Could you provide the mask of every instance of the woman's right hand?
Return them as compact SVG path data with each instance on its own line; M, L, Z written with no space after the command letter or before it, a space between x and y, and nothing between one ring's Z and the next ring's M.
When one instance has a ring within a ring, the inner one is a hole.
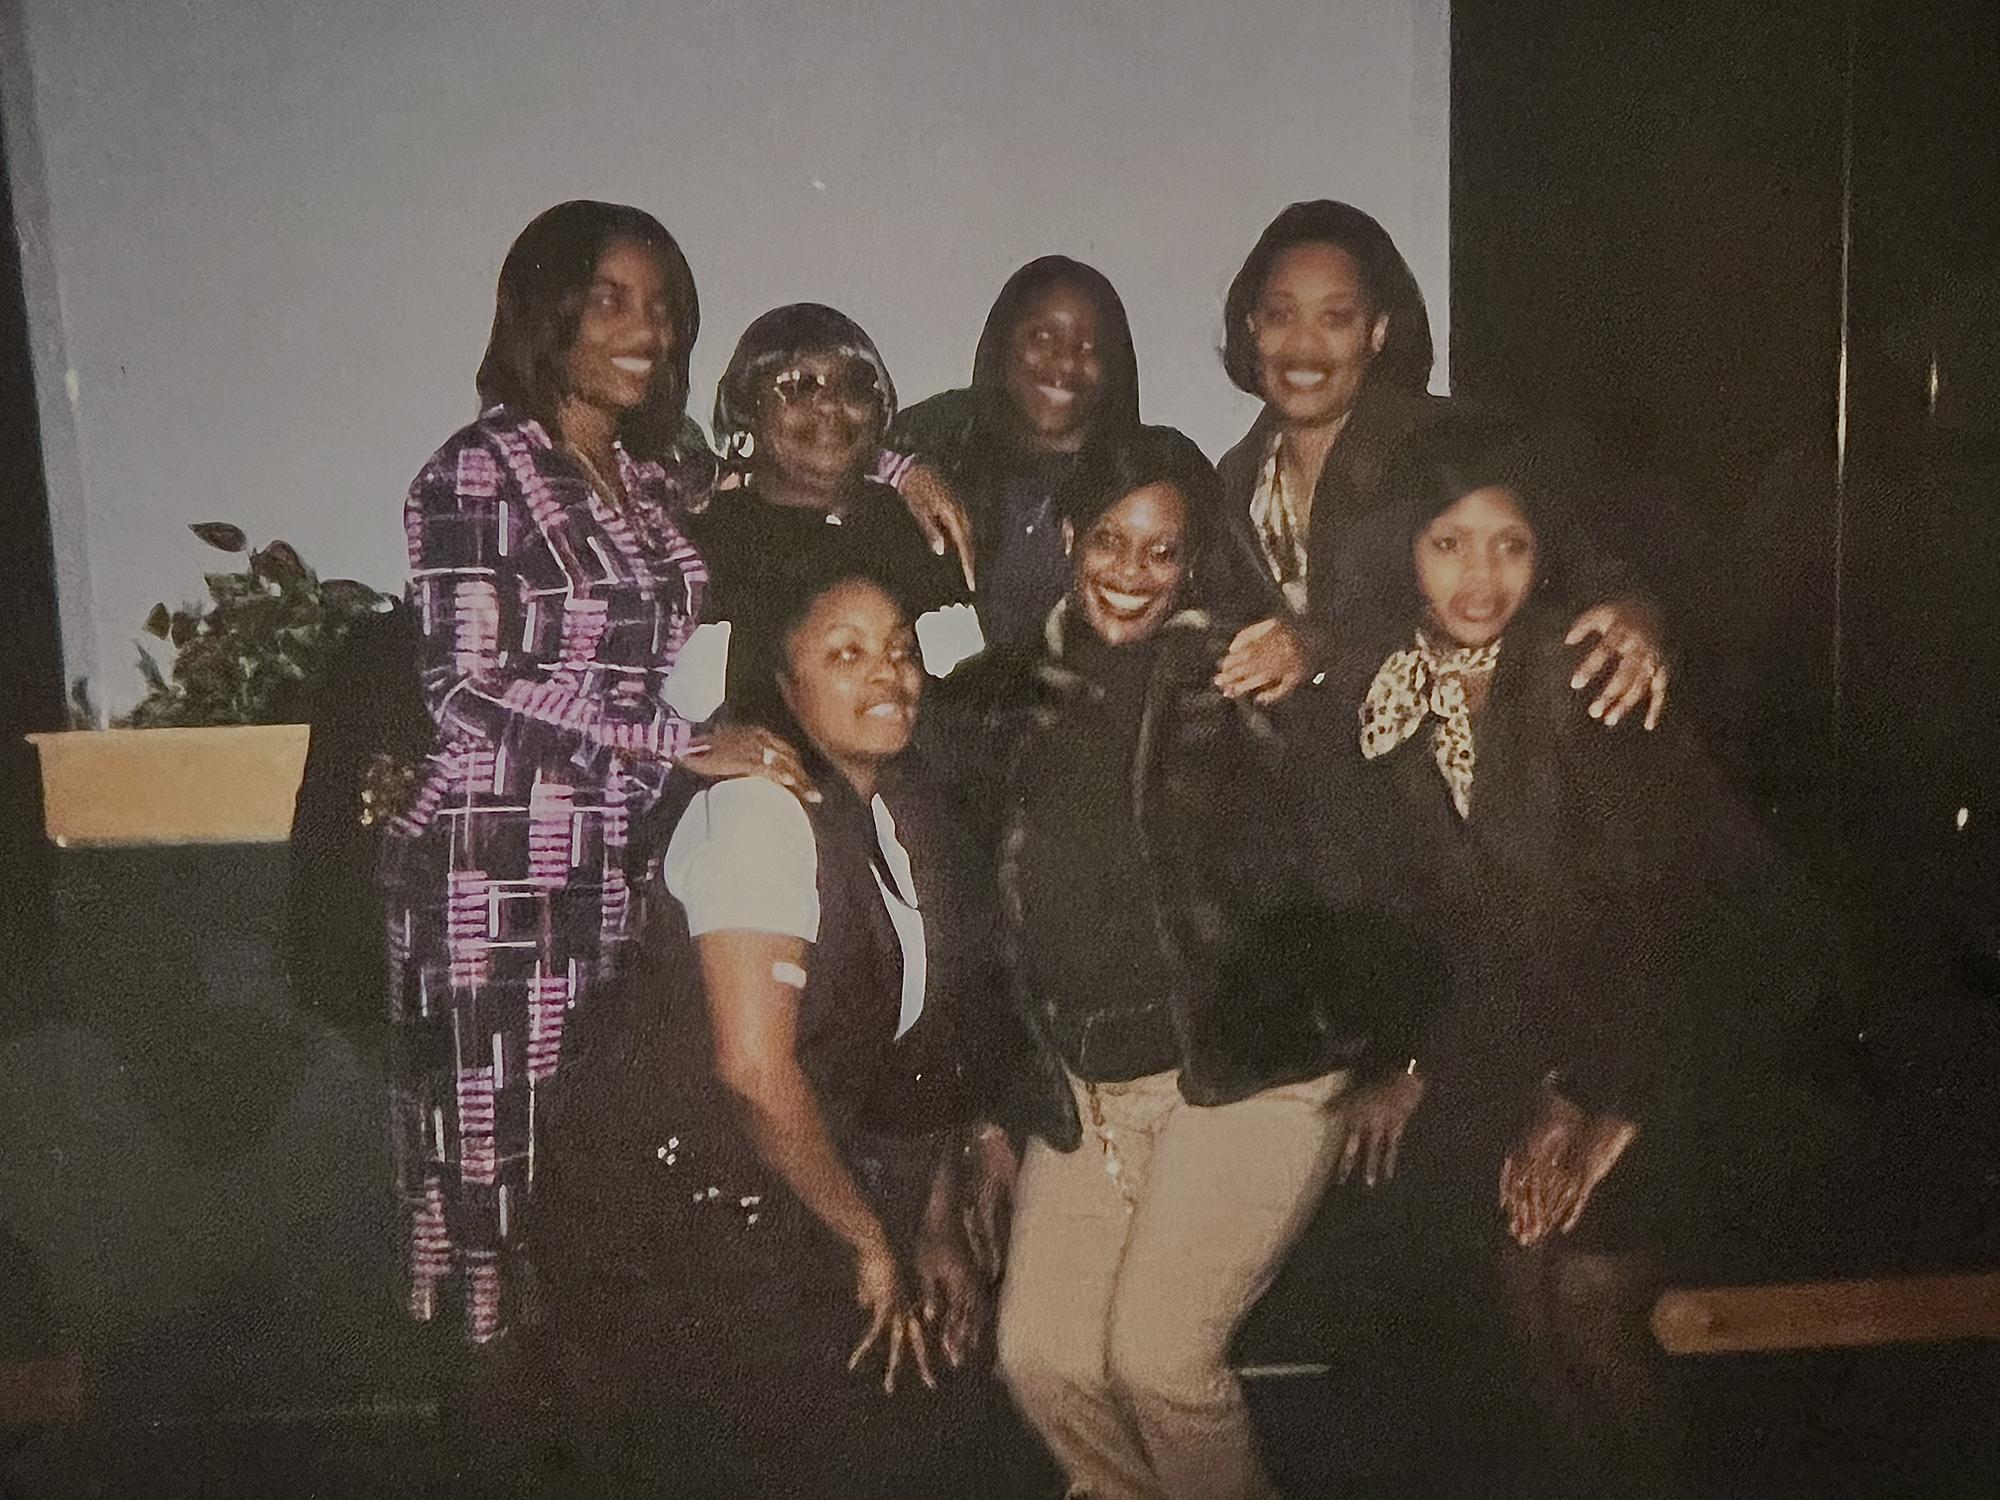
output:
M821 796L807 775L797 751L782 738L764 729L744 724L734 723L719 725L687 751L681 762L698 775L713 781L759 775L792 791L802 802L819 803Z
M1261 706L1273 705L1291 694L1305 682L1310 672L1306 642L1290 622L1275 617L1247 626L1237 633L1218 667L1214 685L1228 698L1251 696Z
M944 556L948 550L955 555L968 592L976 589L974 548L970 515L950 484L935 467L921 460L912 464L897 487L906 506L936 555Z
M873 1348L880 1344L884 1351L883 1391L891 1395L906 1351L926 1387L936 1390L923 1323L908 1294L894 1251L885 1237L877 1237L856 1248L856 1302L870 1319L867 1331L850 1356L848 1371L858 1370Z
M955 1223L927 1219L920 1233L915 1263L924 1324L935 1331L939 1348L951 1368L962 1368L977 1350L991 1309L987 1284L975 1268Z

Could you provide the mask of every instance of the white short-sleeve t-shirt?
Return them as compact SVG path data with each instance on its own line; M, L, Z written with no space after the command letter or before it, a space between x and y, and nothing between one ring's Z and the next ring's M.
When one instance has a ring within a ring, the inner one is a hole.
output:
M691 936L720 931L754 931L794 937L810 943L818 940L817 850L810 819L792 793L764 778L745 778L715 783L696 794L670 838L663 865L664 884L686 912ZM927 973L924 933L908 852L899 840L891 813L879 796L872 800L871 810L888 877L878 865L874 878L898 940L903 970L898 1037L907 1032L921 1014Z

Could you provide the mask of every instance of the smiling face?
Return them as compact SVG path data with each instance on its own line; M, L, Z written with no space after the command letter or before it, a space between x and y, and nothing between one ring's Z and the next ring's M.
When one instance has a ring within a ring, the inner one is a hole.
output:
M1057 282L1030 301L1009 332L1005 387L1033 446L1049 452L1074 452L1081 448L1103 393L1105 369L1099 349L1100 321L1096 304L1082 290L1071 283Z
M1115 646L1141 642L1153 636L1174 612L1189 572L1187 499L1176 486L1159 482L1130 492L1105 511L1079 537L1066 522L1063 533L1072 558L1072 599L1086 622L1104 643Z
M609 414L627 413L643 405L667 366L676 335L669 302L667 270L658 254L633 240L615 240L604 250L595 268L575 334L565 358L566 386L571 399Z
M884 428L885 404L872 365L851 356L822 353L802 355L777 372L758 399L756 445L769 470L758 479L774 498L796 501L833 503L856 482L875 453Z
M1387 341L1388 317L1375 309L1355 259L1346 251L1328 243L1314 241L1291 246L1276 255L1249 319L1256 349L1259 391L1287 426L1313 426L1340 420L1351 410L1370 366Z
M1513 492L1496 486L1469 492L1430 522L1415 538L1413 557L1419 588L1427 604L1429 624L1461 646L1480 647L1500 637L1529 594L1534 584L1537 545L1535 536Z
M824 590L785 639L784 666L777 679L782 699L808 740L852 782L866 782L881 764L903 751L909 743L921 694L922 672L915 633L905 613L877 583L851 578Z

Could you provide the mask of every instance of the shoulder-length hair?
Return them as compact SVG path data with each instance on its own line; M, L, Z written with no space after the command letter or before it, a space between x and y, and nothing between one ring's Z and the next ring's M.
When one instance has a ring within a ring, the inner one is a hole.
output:
M1221 484L1214 468L1196 443L1174 427L1142 425L1106 444L1090 473L1061 499L1060 514L1080 538L1111 508L1131 493L1156 485L1170 485L1182 495L1186 508L1185 555L1189 578L1183 589L1183 600L1202 599L1206 580L1205 560L1222 505Z
M993 303L976 346L971 385L979 399L974 440L983 444L1014 444L1022 427L1005 387L1012 334L1031 304L1055 286L1070 286L1091 302L1097 314L1099 351L1104 368L1103 389L1084 442L1086 446L1133 431L1140 423L1136 355L1126 309L1111 282L1099 270L1064 255L1046 255L1021 266L1007 279Z
M635 456L661 457L683 438L691 352L699 329L699 303L691 271L677 242L654 217L632 206L574 199L554 206L536 217L520 234L506 256L499 276L493 327L476 379L481 407L505 405L542 423L553 435L559 433L559 408L566 391L566 358L576 335L596 268L606 249L617 241L632 241L657 255L664 272L674 339L662 362L665 367L644 405L624 417L619 435Z
M1215 469L1197 445L1178 429L1163 426L1141 426L1108 445L1090 488L1066 497L1061 516L1080 535L1127 495L1154 485L1171 485L1186 501L1188 513L1187 542L1191 564L1199 552L1220 505L1220 485Z
M1345 252L1354 260L1373 313L1389 317L1385 344L1370 366L1368 379L1417 395L1426 389L1434 361L1433 341L1423 293L1394 240L1375 218L1345 202L1311 199L1289 205L1265 229L1233 279L1225 298L1223 363L1231 382L1247 393L1261 397L1256 351L1248 320L1279 254L1299 244L1327 244Z

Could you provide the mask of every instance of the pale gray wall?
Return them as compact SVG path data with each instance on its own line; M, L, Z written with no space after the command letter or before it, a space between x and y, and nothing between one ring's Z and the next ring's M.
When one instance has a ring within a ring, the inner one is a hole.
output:
M466 417L499 261L518 228L550 202L579 195L629 201L655 211L684 243L703 295L705 328L695 361L697 415L738 331L764 307L805 297L836 303L874 332L907 399L964 380L984 310L1010 268L1055 249L1099 264L1127 298L1139 347L1147 419L1182 425L1215 454L1241 431L1253 407L1224 380L1215 356L1222 289L1257 230L1285 201L1329 194L1369 207L1398 236L1427 292L1440 342L1446 325L1447 0L348 0L0 0L0 82L23 245L54 516L66 662L116 711L137 695L131 640L151 603L198 593L205 556L185 524L219 518L293 541L320 570L392 585L401 577L400 495L424 456Z

